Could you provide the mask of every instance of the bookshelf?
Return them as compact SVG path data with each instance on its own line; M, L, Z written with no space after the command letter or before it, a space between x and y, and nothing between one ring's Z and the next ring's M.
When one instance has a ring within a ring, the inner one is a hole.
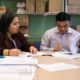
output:
M17 13L20 14L32 14L30 15L34 14L32 15L37 14L44 15L46 12L50 13L54 13L54 14L59 12L64 11L64 1L66 0L6 0L8 1L4 0L0 0L0 7L5 6L9 11L13 12L17 12L17 10L20 6L21 9L23 7L25 11L25 13ZM19 2L22 1L24 2L21 2L21 3ZM22 3L22 6L21 5L21 4ZM16 5L13 5L14 4Z
M2 14L6 12L7 10L11 12L17 13L19 18L20 24L20 30L23 29L21 30L25 32L25 28L26 30L29 26L29 16L32 15L38 15L36 16L41 15L45 16L50 15L54 15L59 12L62 11L63 11L63 6L64 8L63 3L64 0L0 0L0 14ZM22 9L23 7L23 11Z

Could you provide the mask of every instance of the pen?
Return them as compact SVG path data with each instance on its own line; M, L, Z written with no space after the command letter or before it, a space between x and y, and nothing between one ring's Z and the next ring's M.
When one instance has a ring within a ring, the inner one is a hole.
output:
M52 56L52 54L44 54L41 56Z

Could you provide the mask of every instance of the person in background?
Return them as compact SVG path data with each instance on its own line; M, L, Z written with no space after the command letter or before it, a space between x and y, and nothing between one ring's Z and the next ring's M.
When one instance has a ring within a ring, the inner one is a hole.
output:
M0 55L9 56L16 56L20 54L22 50L23 51L34 53L37 53L37 49L31 44L29 43L22 33L19 32L19 20L16 14L10 13L9 12L4 14L3 14L0 19Z
M70 15L65 12L61 12L57 14L56 17L56 27L53 28L45 32L45 34L43 35L40 49L43 50L59 51L67 52L70 51L68 52L72 51L70 49L70 44L74 37L78 36L79 38L80 33L70 27L71 26L71 22ZM79 47L77 44L78 48L79 48Z

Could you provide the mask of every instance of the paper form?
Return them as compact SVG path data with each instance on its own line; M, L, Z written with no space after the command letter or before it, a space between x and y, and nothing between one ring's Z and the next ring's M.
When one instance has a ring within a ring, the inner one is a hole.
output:
M74 69L80 68L79 66L71 64L66 64L68 63L60 62L62 63L49 64L38 64L39 67L45 70L50 71L52 72L65 70Z

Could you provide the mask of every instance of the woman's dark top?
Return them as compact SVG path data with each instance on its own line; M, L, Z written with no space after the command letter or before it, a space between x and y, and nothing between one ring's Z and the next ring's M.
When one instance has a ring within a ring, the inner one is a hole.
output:
M4 35L0 33L0 55L3 55L3 50L6 49L12 49L16 48L21 50L21 51L25 51L29 52L29 49L31 45L27 40L22 33L18 32L19 33L14 34L11 36L12 38L15 42L15 45L14 42L10 40L6 35L6 37L2 36ZM16 47L15 46L16 43Z

